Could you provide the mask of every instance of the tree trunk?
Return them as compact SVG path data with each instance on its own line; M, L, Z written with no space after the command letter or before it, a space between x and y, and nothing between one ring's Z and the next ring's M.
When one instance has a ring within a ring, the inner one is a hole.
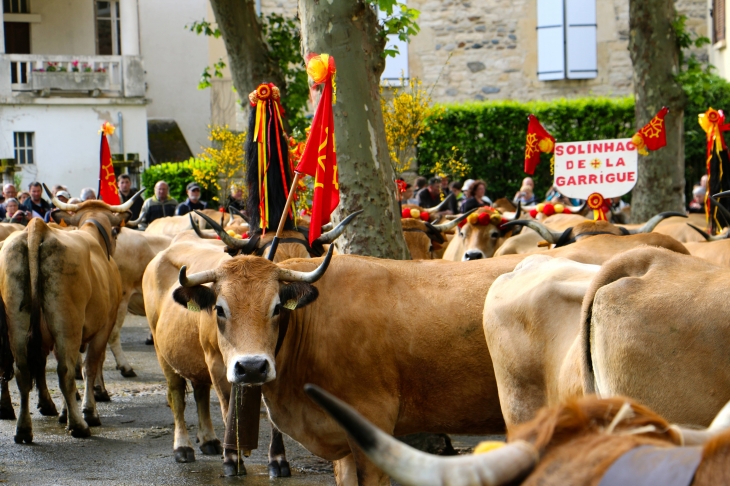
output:
M334 108L337 158L340 182L340 203L337 216L361 209L365 211L348 228L337 245L342 252L393 259L408 259L409 253L402 233L399 205L396 198L395 176L390 162L380 103L380 76L386 63L381 54L386 43L379 35L380 28L376 14L365 2L358 0L299 0L299 9L302 26L303 53L326 53L334 56L337 70L336 80L337 100Z
M260 83L267 82L274 83L280 90L282 97L286 95L286 83L278 64L271 56L262 34L262 30L256 15L254 0L211 0L211 6L219 29L222 35L229 61L230 69L234 86L239 96L246 105L248 94L256 88Z
M661 211L684 211L684 129L683 121L685 102L683 90L675 78L679 71L679 49L672 23L675 18L674 2L663 0L630 0L630 41L629 48L634 69L635 109L637 129L642 127L665 105L671 109L665 120L666 126L667 146L647 156L639 156L638 179L632 195L632 218L634 222L645 221Z

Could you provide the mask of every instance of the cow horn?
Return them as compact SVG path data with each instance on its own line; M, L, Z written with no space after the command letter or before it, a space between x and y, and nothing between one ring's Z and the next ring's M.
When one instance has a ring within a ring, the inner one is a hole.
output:
M648 233L652 232L659 223L663 220L669 217L682 217L687 218L686 214L672 211L663 212L656 215L646 222L642 227L629 231L630 234Z
M581 213L586 209L587 205L587 199L581 206L577 208L572 206L565 205L564 208L574 214L579 214Z
M182 287L191 287L208 283L215 282L216 278L216 274L215 270L209 270L197 273L187 276L187 268L184 264L179 271L179 282Z
M125 227L133 228L137 228L140 223L142 222L145 215L143 212L141 215L140 213L140 217L135 220L128 221L125 223Z
M231 249L238 250L242 249L249 243L249 239L238 239L234 238L227 233L224 229L209 217L203 213L195 209L195 213L206 221L213 229L218 235L225 244Z
M455 197L453 193L450 193L447 197L436 206L432 208L430 208L424 209L424 211L432 215L442 210L447 203L451 198Z
M200 228L198 224L193 217L192 213L189 213L189 217L191 225L193 229L200 239L217 239L217 237L212 234L208 233L204 233Z
M322 263L314 270L310 272L303 272L279 268L278 272L278 280L290 282L300 282L313 283L319 280L324 274L328 267L331 260L334 248L334 245L330 245L327 253Z
M333 229L324 234L321 235L314 241L321 244L330 244L342 234L351 221L364 211L363 210L359 210L349 215L343 220Z
M712 197L718 199L730 196L730 190L713 195Z
M690 429L679 426L671 426L682 434L683 441L683 445L701 445L719 434L724 432L730 429L730 402L728 402L718 413L708 428L703 430Z
M322 226L321 229L322 232L326 232L331 231L334 227L334 226L333 222L330 222Z
M56 198L43 182L43 187L46 193L56 208L66 211L76 211L79 209L79 205L73 204L64 203Z
M125 212L130 210L134 203L136 198L140 196L145 190L143 186L139 191L132 196L129 200L124 203L120 205L109 205L110 210L117 213Z
M516 220L505 223L501 227L501 229L506 229L515 226L526 226L540 234L547 242L555 245L562 235L562 233L553 232L540 223L534 220Z
M472 213L479 208L475 208L471 210L446 223L440 224L432 224L433 228L443 233L448 231L452 229L458 225L462 221Z
M373 463L399 483L406 485L467 485L476 484L499 485L509 483L521 477L534 468L539 458L537 450L530 444L524 441L515 441L495 450L483 454L445 458L424 453L404 444L376 427L351 407L315 385L307 384L304 390L312 400L322 408L341 426Z
M720 211L723 215L727 221L730 221L730 211L729 211L717 201L714 197L710 197L709 200L710 198L711 203L715 205ZM725 193L730 193L730 191L728 191L718 194L718 196L723 195L727 194Z
M727 239L730 235L730 231L723 234L717 235L711 235L699 228L690 223L686 224L696 231L707 241L717 241Z
M229 205L228 209L229 213L233 216L236 215L240 217L248 224L250 224L248 217L245 214L234 207Z

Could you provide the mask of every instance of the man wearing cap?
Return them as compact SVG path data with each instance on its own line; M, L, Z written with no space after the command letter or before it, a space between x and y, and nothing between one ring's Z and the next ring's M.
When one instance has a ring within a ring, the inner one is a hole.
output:
M176 209L175 215L181 216L189 213L194 210L202 210L207 208L207 203L200 200L201 192L200 186L197 183L193 182L187 185L186 190L188 197L185 201L179 204Z
M155 185L154 189L155 193L154 196L149 198L144 201L140 214L139 221L140 228L144 229L155 220L164 217L173 216L178 203L174 198L169 197L169 185L164 181L158 181Z

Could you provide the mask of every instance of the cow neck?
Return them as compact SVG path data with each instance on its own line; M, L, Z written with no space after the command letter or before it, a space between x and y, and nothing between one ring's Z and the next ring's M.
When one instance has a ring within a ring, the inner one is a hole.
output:
M108 233L102 224L97 220L93 218L89 218L83 221L82 226L87 223L91 223L94 224L101 236L105 244L106 251L108 260L110 260L112 248L111 250L111 242L110 237Z

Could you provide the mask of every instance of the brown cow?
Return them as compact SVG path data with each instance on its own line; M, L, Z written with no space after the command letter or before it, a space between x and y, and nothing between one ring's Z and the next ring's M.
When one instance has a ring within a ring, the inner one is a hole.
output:
M52 197L53 202L60 210L51 214L55 222L80 228L74 232L50 228L40 219L32 219L26 230L12 234L0 251L0 293L5 310L0 317L7 319L7 337L15 362L15 375L21 398L21 407L15 435L15 443L30 443L33 439L29 402L29 393L34 380L44 373L45 357L52 348L58 361L59 382L64 398L69 430L74 437L89 437L89 425L100 425L93 389L109 337L113 328L121 295L121 281L117 266L113 259L116 233L129 216L133 198L123 205L110 206L100 201L87 201L79 205L65 204ZM84 368L85 385L82 417L76 402L75 365L81 345L87 343L88 347Z
M412 218L402 218L401 222L403 230L403 234L411 256L411 260L424 260L437 258L434 254L446 244L446 233L455 228L464 219L475 210L473 210L443 224L433 224Z
M627 398L617 397L608 399L584 398L541 410L535 419L508 432L508 443L484 443L486 452L469 456L451 457L432 456L411 448L379 429L352 407L316 386L308 385L305 392L346 431L349 440L383 471L401 484L414 486L509 485L537 486L598 485L602 479L618 473L624 478L646 479L664 469L664 478L680 472L689 478L688 486L713 486L730 482L730 403L718 414L710 427L702 431L686 429L671 424L651 410ZM682 460L693 466L668 468ZM656 460L647 462L646 456Z
M221 354L219 363L212 372L214 382L227 380L236 384L261 384L271 420L281 430L319 456L335 461L338 484L352 484L357 476L369 478L366 483L379 482L383 477L369 465L331 420L326 420L303 394L302 387L309 382L321 382L367 409L367 416L397 435L434 430L456 433L498 432L504 428L491 361L481 328L483 301L494 278L511 270L526 256L514 255L465 263L440 261L393 261L347 255L335 256L327 273L312 260L289 260L276 265L258 257L238 257L190 275L181 269L181 286L173 295L184 311L189 306L218 317L199 320L200 332L217 336ZM660 240L670 245L682 245L665 235L642 234L625 237L597 236L549 253L591 263L601 263L623 249ZM433 274L447 275L461 284L456 287L445 282L434 287ZM288 322L288 329L278 354L273 356L282 322ZM367 388L367 398L358 392ZM415 320L413 310L420 309Z
M443 255L443 260L454 261L469 261L492 257L497 249L511 236L512 230L506 230L502 229L501 221L503 216L500 212L490 207L480 207L473 214L477 216L487 213L493 217L487 219L488 224L483 224L478 220L474 222L468 222L462 226L454 237L449 243ZM519 210L515 216L519 218Z

